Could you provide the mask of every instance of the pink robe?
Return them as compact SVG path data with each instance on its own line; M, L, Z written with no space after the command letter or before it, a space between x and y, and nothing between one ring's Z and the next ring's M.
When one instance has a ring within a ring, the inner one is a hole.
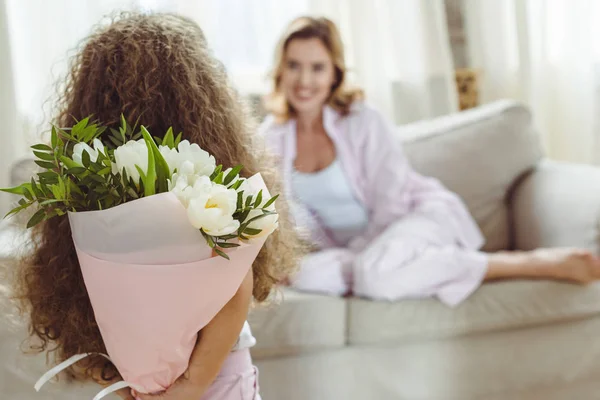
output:
M280 158L285 192L291 204L293 217L299 226L307 229L313 242L321 249L305 257L298 274L292 278L292 286L298 289L337 295L352 294L379 300L395 300L436 296L447 305L456 305L465 299L480 285L487 270L487 256L478 250L484 242L482 234L461 199L447 189L436 179L423 176L414 171L405 157L392 125L375 110L364 104L356 103L348 116L342 116L330 106L324 106L323 121L325 129L335 145L337 156L348 178L355 196L368 209L369 223L363 234L355 238L346 247L338 246L314 213L307 206L295 201L291 186L291 176L296 155L296 121L292 120L278 125L270 115L261 126L261 131L269 146Z

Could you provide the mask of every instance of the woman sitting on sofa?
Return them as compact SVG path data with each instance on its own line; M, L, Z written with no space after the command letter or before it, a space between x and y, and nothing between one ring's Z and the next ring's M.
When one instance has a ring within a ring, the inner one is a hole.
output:
M267 108L271 113L260 128L270 146L280 157L286 192L292 203L296 223L308 230L315 251L304 257L299 273L290 278L290 285L298 289L337 295L353 294L374 299L394 300L435 296L448 305L456 305L465 299L485 281L496 279L551 279L587 283L600 278L600 260L586 250L565 248L541 249L530 252L502 252L489 254L479 251L483 243L482 234L460 198L435 179L423 176L414 171L403 154L392 126L377 111L363 103L361 91L348 89L344 84L345 67L342 43L336 25L324 18L301 17L291 23L278 45L274 70L274 92L268 97Z

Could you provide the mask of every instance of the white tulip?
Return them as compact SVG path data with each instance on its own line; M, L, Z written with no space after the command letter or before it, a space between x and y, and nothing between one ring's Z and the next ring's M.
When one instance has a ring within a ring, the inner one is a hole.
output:
M138 183L140 179L140 175L136 167L137 165L142 170L144 174L147 174L148 166L148 149L145 140L141 139L136 141L133 140L129 141L123 145L116 148L114 152L116 170L121 174L124 168L128 176L132 178L135 183Z
M72 158L74 162L82 166L84 165L82 159L84 151L88 153L90 157L90 162L96 162L98 157L98 152L104 152L104 146L100 140L96 138L93 141L93 148L87 144L82 142L75 144L73 150L73 154Z
M202 176L197 179L192 190L187 209L189 219L193 226L212 236L221 236L235 233L239 227L239 221L232 218L236 210L237 192L222 185L212 183L207 176Z

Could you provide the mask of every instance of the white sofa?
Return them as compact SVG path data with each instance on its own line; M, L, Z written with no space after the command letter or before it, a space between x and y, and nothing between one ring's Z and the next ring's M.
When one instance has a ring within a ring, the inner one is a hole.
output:
M456 309L450 309L434 299L404 301L395 303L377 302L354 298L343 299L283 290L283 302L251 312L251 324L258 343L252 352L260 372L261 392L265 400L351 400L355 399L460 400L560 400L600 398L600 285L582 287L561 283L519 281L486 284ZM399 140L404 140L407 154L420 172L437 177L464 198L487 238L486 250L529 249L541 246L578 245L597 251L600 210L600 168L552 162L544 159L539 138L527 109L515 103L504 101L463 113L399 128ZM5 291L0 291L0 310L4 315L0 328L0 399L23 400L48 399L91 399L97 390L95 385L65 386L65 382L44 387L43 394L36 394L31 386L45 369L43 356L23 356L17 348L25 334L23 325L6 299ZM3 264L10 265L11 254L8 250Z
M258 342L253 354L261 373L261 386L264 399L307 400L345 399L470 400L567 400L600 398L600 286L595 284L585 287L553 282L512 281L485 285L454 310L434 299L403 301L395 303L377 302L354 298L344 299L285 291L285 300L280 306L252 313L251 323ZM577 245L599 251L600 168L553 162L544 159L539 136L527 109L514 102L503 101L470 111L399 128L399 139L405 141L405 149L415 168L425 174L435 176L463 197L486 236L486 250L527 249L544 246Z

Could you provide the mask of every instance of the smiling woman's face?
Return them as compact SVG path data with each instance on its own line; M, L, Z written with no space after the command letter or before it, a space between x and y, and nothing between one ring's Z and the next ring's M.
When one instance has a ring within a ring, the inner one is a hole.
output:
M316 38L308 39L294 39L289 42L285 52L283 69L280 83L281 89L287 100L296 113L300 117L304 114L314 114L320 111L328 99L335 81L335 70L331 55L320 39Z

